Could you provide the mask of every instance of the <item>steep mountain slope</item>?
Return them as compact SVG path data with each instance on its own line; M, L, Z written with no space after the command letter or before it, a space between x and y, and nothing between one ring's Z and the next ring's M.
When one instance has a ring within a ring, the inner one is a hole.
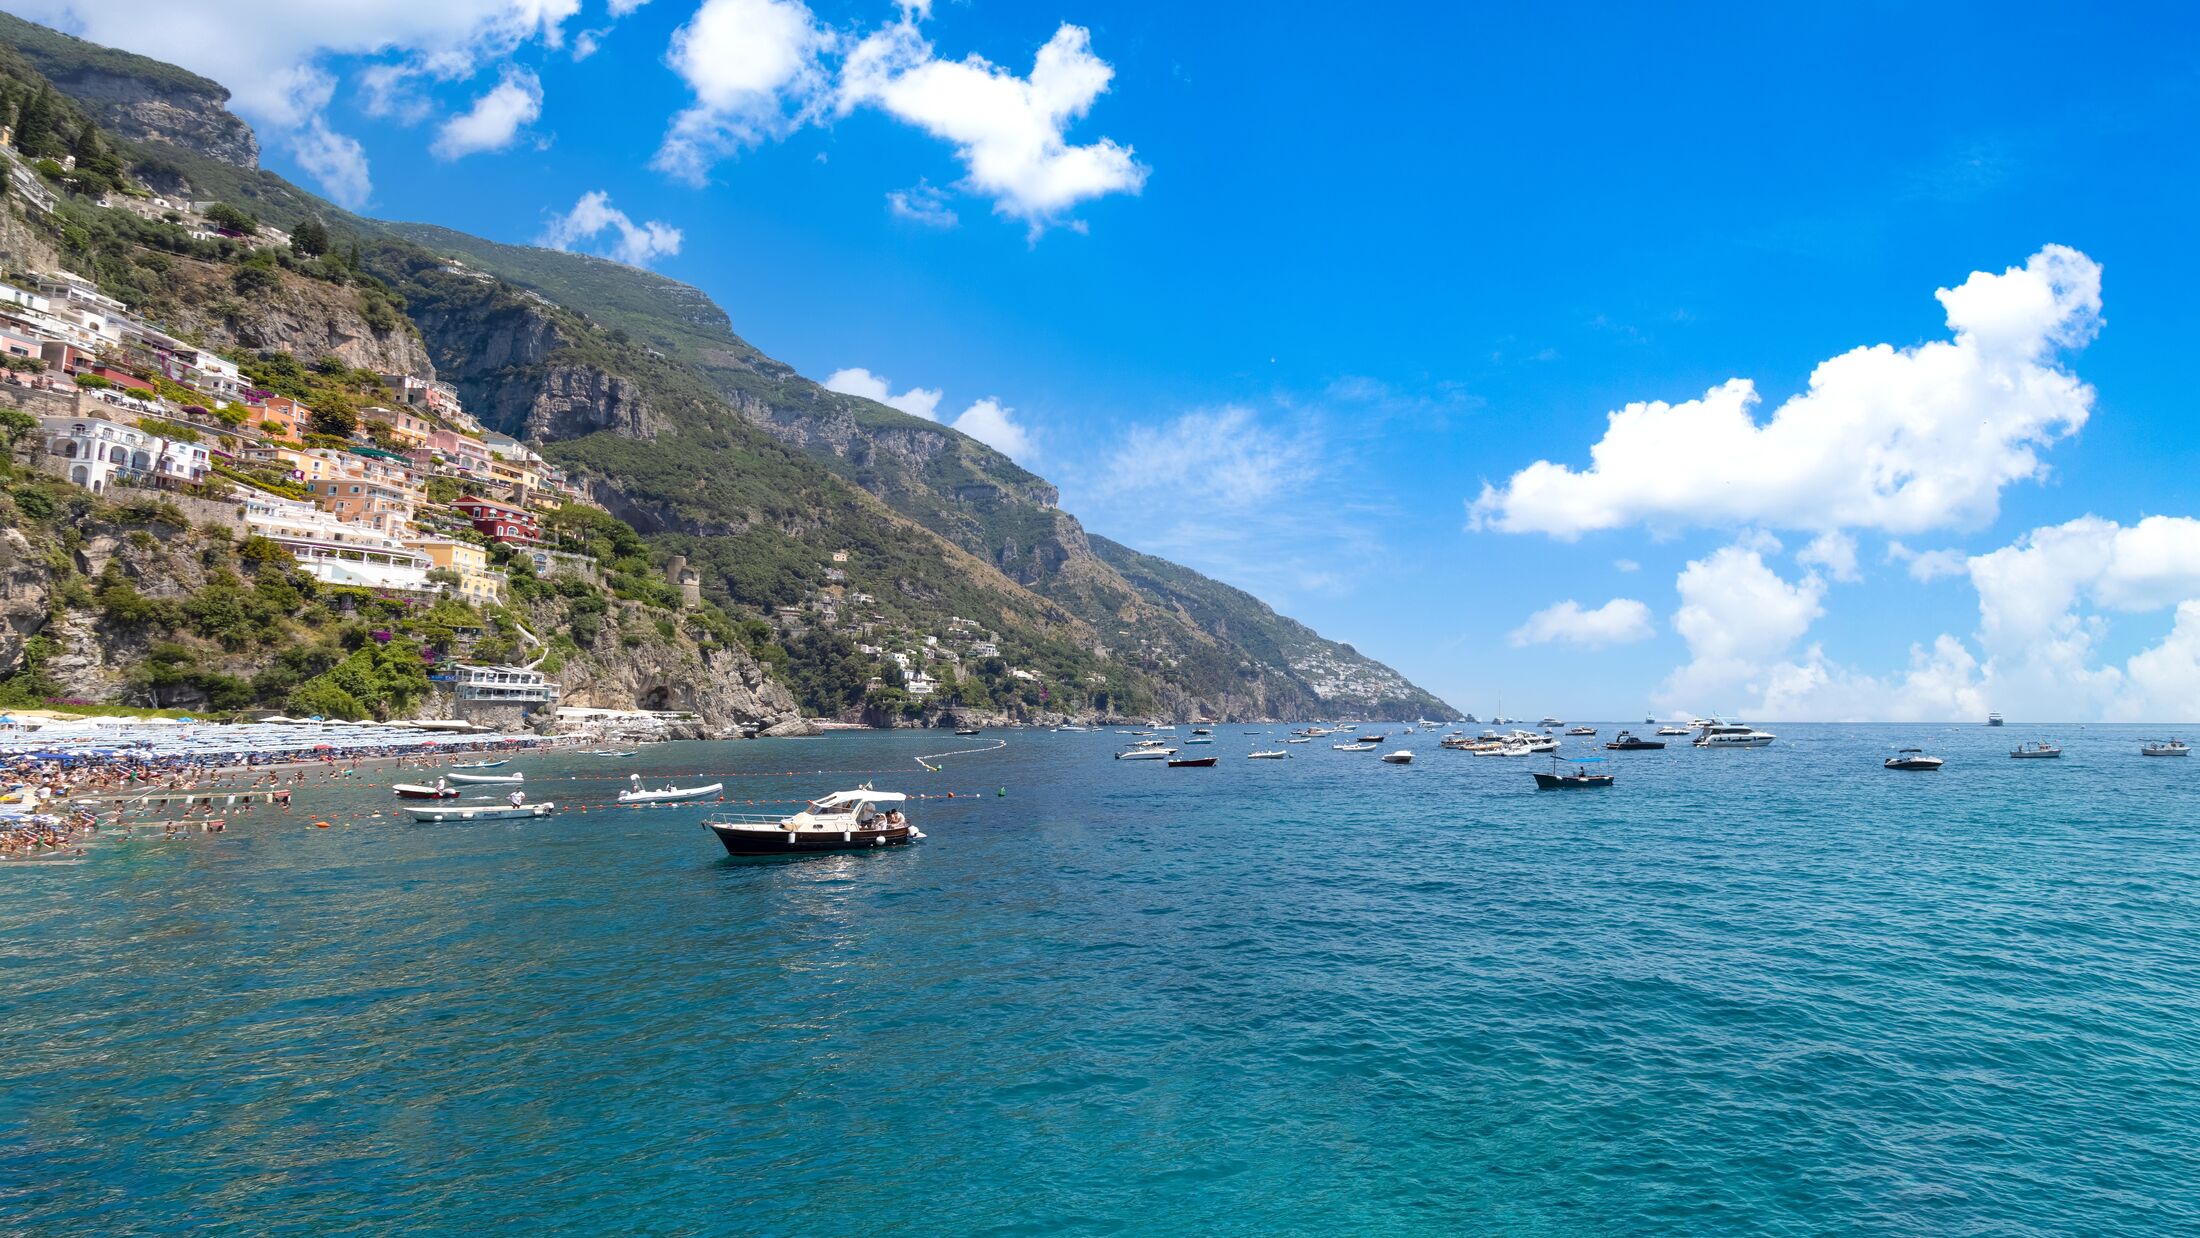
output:
M260 168L236 138L217 86L167 67L6 20L0 34L126 136L135 174L169 191L236 201L283 228L315 216L358 252L358 264L398 292L433 366L490 426L529 440L582 474L605 505L700 570L708 596L734 609L765 613L847 600L878 628L937 632L957 617L998 632L1004 662L1040 673L1047 687L1025 706L1241 717L1451 712L1389 670L1196 573L1091 538L1057 503L1055 487L987 446L936 423L824 389L746 343L707 295L673 280L600 259L491 242L429 225L380 223L343 212ZM798 675L840 675L832 693L852 693L845 639L798 648ZM969 695L998 706L1019 689L995 665ZM250 325L227 322L223 336L249 340Z

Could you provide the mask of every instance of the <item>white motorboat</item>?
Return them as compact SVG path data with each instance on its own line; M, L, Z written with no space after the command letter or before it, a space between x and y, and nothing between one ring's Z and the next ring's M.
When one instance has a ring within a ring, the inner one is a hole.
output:
M474 784L518 784L524 781L524 774L516 772L508 775L480 774L459 773L454 771L447 775L448 780L455 783Z
M2190 749L2183 741L2174 738L2164 742L2149 742L2142 747L2142 755L2152 757L2184 757L2189 755Z
M1758 748L1770 745L1778 738L1772 734L1744 725L1715 722L1705 726L1694 742L1694 746L1700 748Z
M1285 742L1292 745L1311 743L1311 738L1302 736L1287 739Z
M1666 737L1685 736L1692 734L1690 728L1674 725L1659 726L1656 731L1657 735Z
M509 763L505 758L496 760L486 760L454 764L449 768L453 769L486 769L497 768Z
M552 815L555 809L554 802L546 801L539 803L514 805L489 803L466 806L433 807L423 806L407 810L415 821L432 823L513 820L543 818Z
M909 798L900 792L879 792L866 785L854 790L837 792L807 804L803 810L790 816L719 816L704 822L731 856L768 856L866 850L909 843L925 838L896 806Z
M1289 759L1291 754L1282 750L1267 750L1248 753L1247 760L1274 760Z
M1377 745L1373 743L1342 743L1332 745L1333 750L1345 752L1362 752L1375 750Z
M630 804L674 803L707 798L723 791L723 783L715 783L687 788L668 786L652 790L640 786L639 775L630 776L630 789L620 792L616 798L619 803Z
M1547 716L1539 720L1537 725L1548 728L1565 725L1561 719L1551 716Z
M1164 746L1157 740L1141 741L1132 748L1115 754L1116 760L1165 760L1176 755L1177 749Z
M1413 760L1413 752L1401 749L1393 752L1384 754L1380 759L1383 763L1398 765L1410 764Z
M399 798L425 800L456 798L460 793L458 788L440 784L432 786L416 784L399 783L393 784L392 789Z
M1896 755L1885 760L1884 767L1891 770L1928 772L1939 770L1944 764L1944 758L1925 754L1920 748L1903 748Z

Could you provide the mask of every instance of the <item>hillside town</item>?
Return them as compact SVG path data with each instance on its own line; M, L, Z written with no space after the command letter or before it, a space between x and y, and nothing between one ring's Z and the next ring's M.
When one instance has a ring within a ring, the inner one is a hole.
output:
M98 495L154 492L200 521L273 542L319 583L424 603L445 595L485 609L506 601L510 572L494 561L523 559L538 577L600 578L594 558L560 546L545 521L565 507L602 509L568 473L520 441L482 426L450 384L413 374L355 372L333 356L301 368L294 358L221 352L167 332L75 272L11 273L0 290L0 400L36 420L26 442L34 467ZM952 685L983 670L1037 707L1051 696L1039 673L1003 664L998 633L958 616L934 633L896 623L848 578L850 551L837 550L798 603L762 615L777 640L823 630L843 634L876 670L864 684L862 702L874 715L909 716L952 706ZM559 701L559 685L535 666L449 665L434 674L464 701L518 705L530 713ZM685 610L701 605L699 575L678 555L663 570ZM154 198L150 204L211 230L222 226L219 203L188 207ZM305 387L329 392L323 406L273 388L270 372L295 381L304 368Z

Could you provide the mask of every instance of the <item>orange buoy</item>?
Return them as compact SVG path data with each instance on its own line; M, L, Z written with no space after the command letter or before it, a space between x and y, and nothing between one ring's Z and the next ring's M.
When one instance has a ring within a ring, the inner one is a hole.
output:
M324 829L331 828L329 822L325 821L315 821L312 825L316 828Z

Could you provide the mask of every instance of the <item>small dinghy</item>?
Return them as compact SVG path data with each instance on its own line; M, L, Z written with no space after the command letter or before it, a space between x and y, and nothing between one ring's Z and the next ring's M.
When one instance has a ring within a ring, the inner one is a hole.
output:
M415 821L433 823L512 820L543 818L551 816L555 809L554 803L546 801L540 803L512 805L490 803L471 806L421 807L408 810Z
M1167 761L1168 768L1201 768L1212 767L1217 764L1218 758L1212 756L1198 757L1172 758Z
M441 799L456 798L460 793L458 788L444 785L430 786L400 783L393 785L393 789L398 797L406 799Z
M1614 786L1614 775L1587 771L1586 764L1599 762L1603 759L1591 757L1575 761L1572 772L1565 771L1554 757L1551 772L1533 772L1538 790L1608 788Z
M497 760L486 760L455 764L449 767L456 770L475 769L488 769L497 768L507 764L508 760L501 759Z
M450 781L465 784L518 784L524 781L524 774L516 772L508 775L486 774L470 774L453 772L448 776Z
M590 753L589 755L608 758L624 758L638 755L638 750L606 750Z
M1268 750L1266 751L1258 751L1248 754L1247 759L1252 760L1278 760L1290 758L1291 754L1282 750Z
M616 798L619 803L629 804L672 803L706 798L717 795L723 790L723 783L717 783L685 788L668 786L652 790L643 788L637 775L631 778L633 784L628 790L620 792Z
M1905 748L1884 762L1884 767L1890 770L1925 772L1938 770L1944 765L1944 758L1927 755L1919 748Z

